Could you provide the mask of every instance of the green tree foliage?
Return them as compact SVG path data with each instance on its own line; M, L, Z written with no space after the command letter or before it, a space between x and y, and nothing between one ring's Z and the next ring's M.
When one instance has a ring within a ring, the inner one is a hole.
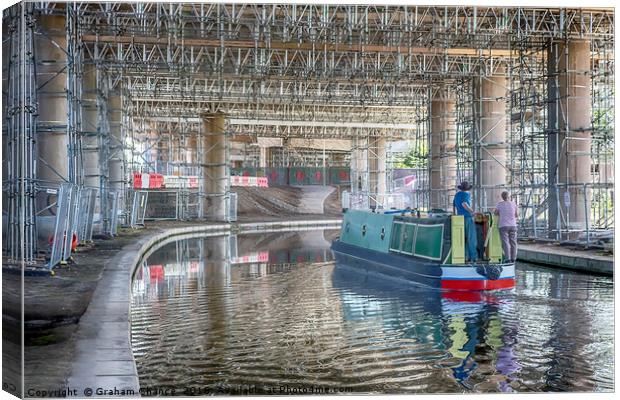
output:
M396 161L396 168L408 168L413 169L426 168L428 163L428 152L425 145L422 145L412 149L407 153Z

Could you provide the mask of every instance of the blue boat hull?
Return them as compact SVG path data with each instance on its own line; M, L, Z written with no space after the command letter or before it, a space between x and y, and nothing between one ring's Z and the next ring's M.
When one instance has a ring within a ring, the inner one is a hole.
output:
M425 262L412 257L395 253L384 253L348 244L335 240L331 247L337 262L357 269L361 272L381 274L396 279L403 280L428 287L449 290L485 290L506 289L514 287L514 264L494 264L494 266L501 267L501 273L497 279L490 279L477 272L478 265L442 265L436 262Z

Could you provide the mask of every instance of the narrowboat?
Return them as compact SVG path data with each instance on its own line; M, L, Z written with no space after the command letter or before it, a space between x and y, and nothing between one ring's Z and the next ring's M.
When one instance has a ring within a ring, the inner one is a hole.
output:
M410 215L404 210L397 212L377 212L354 210L346 210L344 214L339 237L333 241L331 248L334 253L336 261L367 273L376 273L389 277L443 290L455 290L472 291L509 289L515 287L515 264L502 262L502 252L496 216L489 213L476 215L476 229L478 236L478 252L482 261L471 263L465 263L465 233L463 217L444 213L421 217Z

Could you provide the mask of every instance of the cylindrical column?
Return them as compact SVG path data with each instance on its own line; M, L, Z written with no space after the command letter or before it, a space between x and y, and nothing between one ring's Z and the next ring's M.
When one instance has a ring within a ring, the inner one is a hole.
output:
M226 197L227 193L228 180L226 172L227 165L226 152L227 147L225 129L225 115L221 113L202 115L204 144L203 151L203 175L205 194L208 197L204 203L203 215L208 218L211 218L217 221L225 221L227 217Z
M37 179L57 183L64 182L68 175L67 136L67 101L65 92L67 81L67 76L65 70L67 56L65 52L50 42L51 37L61 48L66 48L66 33L64 16L41 15L39 21L41 28L49 38L40 34L35 36L35 43L37 63L37 84L38 90L37 145L38 158L37 163Z
M268 167L268 160L269 148L261 146L260 148L259 146L259 166L260 168L264 168Z
M430 183L431 192L430 201L431 208L441 208L445 210L451 210L451 205L457 183L456 180L456 156L455 152L456 138L455 111L455 100L453 94L449 92L446 88L441 88L434 93L431 103L431 133L430 137L431 141L430 152L431 160Z
M558 86L560 98L559 121L558 120L559 131L558 138L560 149L559 153L558 178L560 184L568 185L568 191L564 187L560 192L560 199L568 228L572 230L586 230L586 209L589 209L588 196L588 190L584 190L584 184L592 183L591 166L591 120L590 41L584 40L574 40L564 44L560 44L559 49L558 72Z
M506 164L506 128L507 122L506 103L507 81L503 70L499 70L495 75L488 77L482 76L474 81L474 110L477 117L479 150L479 164L474 166L479 177L477 192L480 198L473 201L481 207L481 211L490 211L494 209L497 202L501 200L501 193L504 189L507 175Z
M369 190L371 196L370 207L377 207L385 202L385 195L387 191L386 172L387 168L387 164L386 160L387 156L386 145L387 143L385 138L375 137L367 139L369 143L367 153L368 158L367 162L368 168ZM376 201L371 201L373 197Z
M100 154L98 130L97 89L97 70L94 65L90 65L84 69L82 100L83 104L82 115L82 145L84 176L84 185L99 190L100 186L100 167L99 162ZM96 212L99 212L99 200L96 204Z

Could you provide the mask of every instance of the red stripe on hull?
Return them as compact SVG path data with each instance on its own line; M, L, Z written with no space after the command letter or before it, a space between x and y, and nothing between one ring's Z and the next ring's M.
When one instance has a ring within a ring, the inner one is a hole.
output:
M509 279L491 280L456 280L442 279L441 284L441 288L447 290L492 290L513 288L515 285L515 281L514 277Z

